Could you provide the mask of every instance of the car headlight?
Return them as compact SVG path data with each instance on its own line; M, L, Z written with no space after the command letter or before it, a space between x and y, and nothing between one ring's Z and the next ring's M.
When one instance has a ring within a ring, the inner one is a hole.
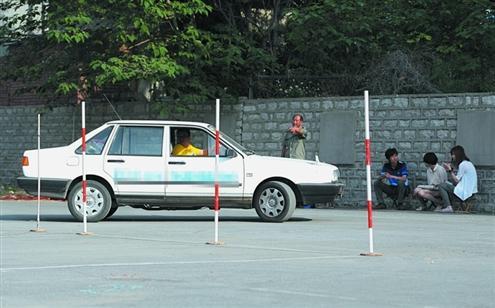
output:
M333 179L334 181L338 181L339 177L340 177L340 173L339 169L335 169L334 171L333 169Z

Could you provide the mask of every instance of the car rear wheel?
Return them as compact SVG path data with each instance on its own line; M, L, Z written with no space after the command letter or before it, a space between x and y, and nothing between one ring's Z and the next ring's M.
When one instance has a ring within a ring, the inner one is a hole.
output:
M94 222L104 219L109 213L111 209L112 201L110 194L106 187L98 181L88 180L87 183L86 193L87 197L86 201L86 213L87 221ZM75 219L79 221L83 221L83 205L82 186L82 182L78 182L71 190L68 197L68 207L70 212Z
M257 213L263 221L274 222L282 222L288 220L292 215L296 207L296 199L294 191L286 183L275 181L263 183L256 191L253 202Z

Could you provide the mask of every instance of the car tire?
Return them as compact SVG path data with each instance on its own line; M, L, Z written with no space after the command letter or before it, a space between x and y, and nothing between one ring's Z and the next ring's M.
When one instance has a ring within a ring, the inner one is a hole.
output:
M86 191L87 195L86 210L86 217L88 222L96 222L105 218L110 212L112 204L112 200L109 191L104 185L97 181L92 180L88 180ZM68 197L68 207L70 212L75 219L79 221L83 221L83 209L82 186L82 182L78 182L70 191Z
M111 209L110 210L107 215L106 215L104 219L105 219L105 220L109 218L117 211L118 207L118 205L112 205Z
M254 197L253 204L259 217L264 221L271 222L280 222L287 221L292 215L296 207L296 199L294 191L286 183L275 181L263 183L257 190Z

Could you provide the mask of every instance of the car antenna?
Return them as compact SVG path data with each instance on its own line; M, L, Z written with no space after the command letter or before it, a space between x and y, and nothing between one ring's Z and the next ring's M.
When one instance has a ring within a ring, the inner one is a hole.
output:
M106 95L103 92L103 95L112 108L114 112L117 116L120 119L118 120L122 120L122 119L112 104Z

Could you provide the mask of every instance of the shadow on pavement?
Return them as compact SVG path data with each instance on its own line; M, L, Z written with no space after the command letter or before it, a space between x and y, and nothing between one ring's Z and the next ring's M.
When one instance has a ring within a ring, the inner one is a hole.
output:
M102 223L137 222L144 222L148 221L153 222L161 221L166 222L190 222L199 221L197 222L213 221L213 214L211 217L205 216L163 216L153 215L145 216L141 215L137 216L129 215L115 215L106 220L99 222ZM42 214L40 218L41 221L52 222L67 222L80 223L71 216L69 215L60 215ZM18 214L14 215L0 215L0 221L37 221L37 215L27 214ZM265 223L258 217L230 216L223 216L220 214L219 220L233 222L233 221L244 222ZM310 221L313 219L298 217L292 217L289 221L294 222Z
M0 221L36 221L38 217L34 214L16 214L14 215L1 215L0 217ZM69 222L75 222L73 218L71 216L65 215L43 215L43 213L40 217L41 222L42 221L48 221Z

